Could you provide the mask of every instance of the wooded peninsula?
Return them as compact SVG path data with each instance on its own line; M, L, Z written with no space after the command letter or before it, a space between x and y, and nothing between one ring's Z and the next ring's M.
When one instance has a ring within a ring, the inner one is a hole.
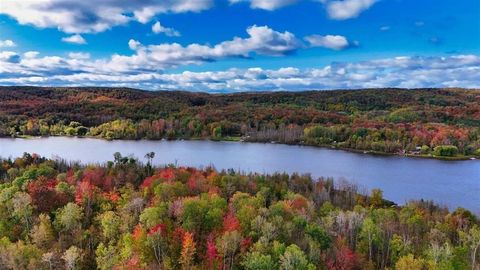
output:
M212 168L199 169L172 165L157 167L151 165L156 155L152 152L145 155L145 162L116 153L112 161L102 165L84 165L58 160L49 160L34 154L26 154L14 159L0 159L0 269L182 269L309 270L319 269L332 270L388 269L405 270L474 270L479 268L477 252L480 247L480 222L469 210L459 208L451 212L428 201L411 201L401 207L383 199L381 190L376 189L368 193L360 192L355 185L326 178L312 179L309 175L291 174L244 174L233 170L217 171Z

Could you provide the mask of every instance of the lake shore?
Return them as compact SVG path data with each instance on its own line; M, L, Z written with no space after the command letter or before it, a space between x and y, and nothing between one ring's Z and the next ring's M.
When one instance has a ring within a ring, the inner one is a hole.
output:
M114 140L110 141L94 138L54 137L37 138L19 139L8 138L0 139L0 155L7 158L21 156L24 152L37 154L42 156L60 158L69 161L77 161L83 164L102 164L111 160L115 152L147 161L144 157L146 153L152 152L156 153L153 163L157 165L174 164L181 166L206 167L211 166L221 170L232 169L245 172L270 173L280 172L310 174L314 177L332 177L337 180L350 179L366 189L380 188L385 191L385 197L399 204L403 204L412 199L436 200L450 207L463 206L480 212L475 202L477 200L480 169L478 162L450 161L422 158L414 159L396 155L375 155L329 148L322 148L303 145L289 145L269 143L244 143L228 141L190 140Z
M150 141L160 141L167 140L172 141L181 140L204 141L209 141L218 142L222 141L227 142L258 143L271 144L295 145L297 146L307 146L326 149L340 150L355 153L379 156L395 156L411 158L426 159L432 159L448 161L457 161L476 160L479 158L473 155L467 156L461 155L452 157L442 156L437 156L430 154L411 154L407 153L403 154L399 153L390 153L371 150L363 150L327 145L309 144L304 142L296 143L287 143L272 141L267 142L265 141L245 140L245 137L222 137L218 138L208 137L185 137L173 138L151 139L144 138L140 139L108 139L96 136L72 136L64 135L58 136L54 135L42 136L19 135L14 137L0 137L1 138L18 138L23 139L44 138L55 137L78 138L84 138L99 139L109 141L139 141L143 140Z

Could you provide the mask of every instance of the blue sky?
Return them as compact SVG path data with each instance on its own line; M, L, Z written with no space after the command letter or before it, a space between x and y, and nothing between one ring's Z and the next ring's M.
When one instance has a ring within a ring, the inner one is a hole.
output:
M378 87L480 87L480 2L476 0L290 0L151 0L126 1L116 0L77 1L70 0L0 0L0 85L125 86L154 90L173 89L214 92L324 89Z

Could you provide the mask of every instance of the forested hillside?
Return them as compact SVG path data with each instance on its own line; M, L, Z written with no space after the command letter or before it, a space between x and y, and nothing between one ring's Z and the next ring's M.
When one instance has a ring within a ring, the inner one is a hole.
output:
M4 87L0 89L0 136L37 136L41 135L90 136L112 139L208 138L215 139L242 139L248 141L273 141L283 143L306 144L385 153L410 154L428 156L480 156L480 91L456 89L383 89L258 93L216 94L165 91L153 92L130 89L98 88L60 88Z
M384 200L380 190L374 190L369 194L361 194L354 185L346 183L334 183L329 179L314 180L308 175L285 175L242 174L232 170L219 172L211 168L201 169L170 166L153 168L150 164L155 155L148 152L145 165L135 159L115 154L113 161L105 165L87 166L25 154L21 158L0 160L0 269L194 269L301 270L320 269L337 270L376 269L421 270L479 269L478 251L480 244L480 222L471 212L460 208L450 213L430 202L421 201L411 202L401 207Z

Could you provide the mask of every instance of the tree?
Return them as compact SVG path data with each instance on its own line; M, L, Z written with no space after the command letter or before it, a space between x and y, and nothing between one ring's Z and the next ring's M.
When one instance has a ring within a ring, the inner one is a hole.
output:
M223 234L217 241L217 247L219 251L222 256L223 265L222 269L230 269L234 266L235 260L236 255L240 248L240 244L242 240L241 234L236 230L234 231L228 231Z
M226 231L230 231L239 230L240 228L240 224L234 213L231 211L224 217L223 224L223 230Z
M31 205L31 198L29 194L27 193L21 192L17 192L12 199L13 207L13 212L14 216L21 220L21 221L24 225L28 234L29 230L30 232L31 217L33 212L33 208Z
M433 153L434 151L434 155L438 156L442 156L451 157L456 156L458 153L458 149L456 146L450 145L441 145L435 147Z
M408 241L404 241L400 235L396 234L395 233L389 243L390 249L390 253L391 261L393 265L397 262L399 258L407 255L412 251L411 249L410 242Z
M63 193L57 192L56 188L57 180L49 180L45 177L40 177L35 181L31 182L28 186L28 191L32 199L32 202L35 206L37 210L43 213L47 213L54 209L64 206L68 202L68 197Z
M297 245L293 244L287 247L285 252L280 258L280 269L283 270L314 270L315 268L314 264L309 263L306 256L303 252Z
M107 270L114 269L119 260L119 256L118 251L113 245L108 245L106 246L102 243L100 243L95 251L96 258L97 268L101 270Z
M167 204L163 202L158 205L153 207L148 207L144 209L140 216L140 222L146 227L144 228L150 229L156 225L163 222L162 221L168 216L168 211L169 209Z
M113 154L115 163L120 163L122 158L122 156L120 152L116 152Z
M273 269L275 264L272 259L270 255L266 255L259 252L254 251L247 254L245 258L241 263L243 267L247 270L268 270Z
M150 152L146 154L145 153L145 158L147 158L148 162L147 164L151 164L151 162L155 156L155 152Z
M152 161L155 156L155 152L150 152L146 154L145 157L147 160L147 175L149 175L153 174L152 163Z
M361 239L362 237L366 242L367 240L368 250L368 260L370 261L373 257L373 246L376 241L378 237L379 231L379 229L372 219L369 217L364 220L361 230L360 235Z
M57 229L58 230L73 237L80 231L82 225L81 222L83 218L83 213L82 208L74 203L69 203L66 205L57 212L56 217L54 224Z
M4 238L0 240L0 267L3 269L39 269L40 267L42 252L34 245L23 242L25 241L20 240L12 244L8 239Z
M379 189L373 189L371 193L370 200L370 205L376 208L382 206L384 202L383 201L383 192Z
M476 270L480 269L480 264L477 260L477 254L479 253L480 249L480 228L478 225L474 225L468 232L460 232L460 236L463 243L470 251L471 264L472 270Z
M429 269L444 270L457 269L454 263L453 249L451 247L447 242L442 245L437 244L439 243L432 242L429 248L426 252L426 259L427 259L426 263Z
M53 269L54 265L55 261L54 263L55 257L55 253L51 252L47 252L42 255L42 261L48 264L48 269L51 270Z
M75 246L71 246L70 248L65 251L62 257L65 262L65 268L68 270L75 270L80 268L80 266L82 259L83 255L82 254L82 250L78 248Z
M344 242L342 239L338 239L335 249L334 259L327 260L327 265L329 270L352 270L359 269L359 264L357 256Z
M159 223L151 228L148 233L147 238L147 242L149 246L153 248L153 252L156 260L159 265L160 265L164 262L168 247L167 235L166 226L165 224Z
M42 249L48 249L52 243L55 239L55 237L52 225L49 216L45 214L40 214L39 219L39 224L35 225L32 230L31 234L32 240L36 245L38 247Z
M108 212L103 213L100 219L101 229L102 227L103 236L108 240L112 240L116 239L119 234L119 229L121 224L120 218L115 212L111 211L106 211Z
M404 256L399 259L395 265L395 269L398 270L423 270L425 264L423 260L414 258L415 257L411 254L407 254L409 255Z
M184 229L194 232L199 236L203 234L204 232L212 230L214 228L219 228L222 224L224 212L227 204L225 199L215 194L210 195L208 194L202 194L199 199L198 197L184 199L183 202L182 224Z
M210 235L208 240L207 241L207 246L206 257L207 265L208 269L218 269L219 264L218 266L219 256L218 251L213 238L213 235Z
M331 240L326 231L316 224L309 224L306 229L306 234L310 236L313 240L317 242L322 250L326 250L330 247L331 243Z
M212 131L212 136L215 138L220 138L222 135L222 127L220 126L215 127Z
M193 234L189 232L186 232L184 236L182 244L182 248L180 261L183 270L188 270L192 269L194 256L196 252L195 242L194 242L193 238Z

